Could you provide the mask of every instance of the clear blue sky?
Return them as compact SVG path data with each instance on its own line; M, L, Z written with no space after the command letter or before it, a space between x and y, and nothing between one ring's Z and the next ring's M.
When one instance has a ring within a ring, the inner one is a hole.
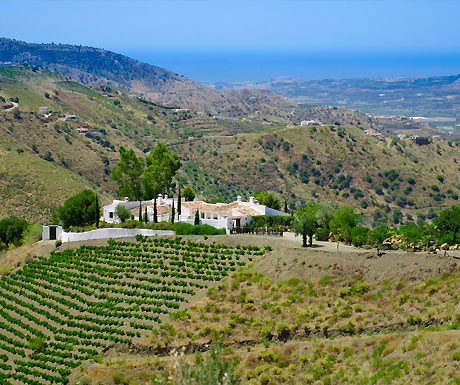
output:
M452 0L230 0L4 0L0 12L0 35L29 42L64 43L88 45L107 49L167 68L199 81L209 82L232 80L254 81L283 76L318 78L405 76L423 76L460 73L460 30L459 25L460 1Z
M91 0L14 0L2 2L0 17L0 35L30 42L60 42L96 46L123 52L158 50L176 51L180 50L199 51L227 50L248 51L284 50L295 51L330 51L371 50L460 51L460 30L459 26L460 2L452 0L366 0L335 0L244 0L186 0L151 1Z

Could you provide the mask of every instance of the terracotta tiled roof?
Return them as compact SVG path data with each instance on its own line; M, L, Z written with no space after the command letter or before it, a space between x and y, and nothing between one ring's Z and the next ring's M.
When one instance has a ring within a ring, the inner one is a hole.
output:
M234 213L233 218L242 218L252 216L262 215L261 213L254 209L250 207L239 206L235 208Z
M171 209L169 206L165 205L157 205L157 213L160 214L166 214L171 213ZM153 210L153 203L149 203L141 206L142 213L144 213L146 208L150 206ZM131 211L132 213L137 215L139 210L139 206L132 208Z
M238 202L234 202L227 204L210 204L205 202L199 201L195 201L191 202L183 202L182 206L186 207L192 211L197 209L200 211L205 211L230 216L228 217L240 218L257 215L261 215L261 213L249 206L243 205Z

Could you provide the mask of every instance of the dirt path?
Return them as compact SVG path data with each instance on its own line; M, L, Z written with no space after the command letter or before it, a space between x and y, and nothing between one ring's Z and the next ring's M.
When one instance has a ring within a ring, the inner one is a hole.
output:
M10 102L14 105L13 106L9 108L4 110L4 112L8 112L14 110L16 108L18 108L19 104L15 102Z

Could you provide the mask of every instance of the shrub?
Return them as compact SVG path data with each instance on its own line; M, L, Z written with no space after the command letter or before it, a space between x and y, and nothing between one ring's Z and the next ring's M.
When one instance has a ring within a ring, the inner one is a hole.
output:
M218 229L212 226L206 224L202 225L193 225L186 223L174 223L174 230L177 235L226 235L226 229Z
M30 349L35 351L39 351L45 347L46 345L45 338L39 337L35 337L30 340L29 345Z
M329 233L330 233L329 229L322 228L318 228L315 233L315 239L318 241L328 241L329 237Z
M284 216L264 215L259 216L254 216L250 226L253 228L262 228L269 227L267 228L282 227L287 227L291 226L293 220L293 216Z
M352 228L351 232L352 244L357 247L361 246L367 243L369 238L370 230L366 227L357 226L353 228Z
M124 205L121 204L116 207L115 213L122 223L126 221L132 217L132 214L130 210Z
M32 244L40 240L41 241L43 228L41 224L37 222L34 222L29 225L27 229L23 234L22 244Z
M237 383L235 372L236 361L228 360L222 357L222 348L218 345L214 345L204 359L201 354L197 354L195 365L182 361L176 366L173 375L173 382L170 381L166 375L161 378L152 375L152 382L157 385L168 385L172 383L176 384L199 385L236 385Z

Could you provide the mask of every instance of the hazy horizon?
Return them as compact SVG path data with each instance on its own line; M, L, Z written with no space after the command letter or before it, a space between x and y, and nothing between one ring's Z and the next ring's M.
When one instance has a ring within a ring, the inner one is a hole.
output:
M207 83L230 82L260 82L282 77L288 77L317 80L328 79L405 77L424 77L454 75L460 74L460 52L449 53L443 52L314 52L286 52L274 51L258 52L236 51L179 52L175 51L126 51L120 53L150 64L165 68L200 82Z

